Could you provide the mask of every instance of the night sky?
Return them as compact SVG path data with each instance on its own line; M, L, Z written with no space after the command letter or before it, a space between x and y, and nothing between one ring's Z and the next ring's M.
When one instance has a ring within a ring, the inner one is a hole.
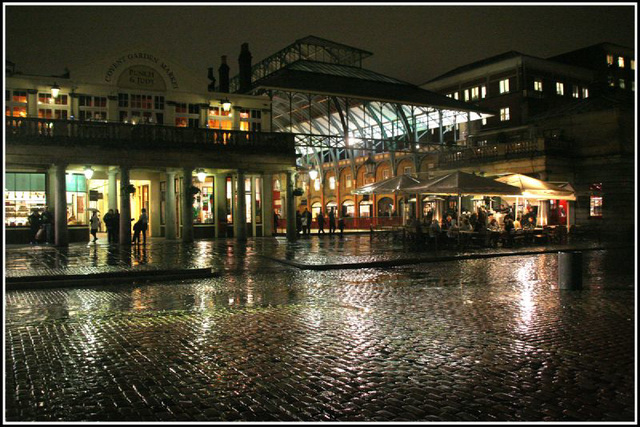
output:
M206 86L207 67L219 68L221 55L228 55L232 75L237 74L237 59L242 42L248 42L254 63L307 35L313 35L370 51L375 54L363 62L365 68L419 85L460 65L512 50L535 56L546 57L606 41L634 48L635 8L631 3L625 6L592 5L572 6L526 6L522 5L468 6L431 6L424 4L405 6L370 5L364 6L201 6L154 5L150 6L95 6L88 4L73 6L35 6L5 5L5 58L15 63L18 71L44 75L63 74L65 65L73 72L74 67L139 45L158 46L158 53L202 76L203 91Z

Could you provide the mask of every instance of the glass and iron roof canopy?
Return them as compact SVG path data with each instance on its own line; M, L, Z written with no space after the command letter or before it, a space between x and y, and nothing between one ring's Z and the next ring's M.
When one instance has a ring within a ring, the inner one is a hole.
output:
M453 127L454 125L491 116L494 112L422 89L409 83L362 68L361 61L371 53L309 35L252 67L252 94L268 94L272 100L272 121L273 131L296 133L297 151L304 155L327 148L372 150L377 151L431 149L442 144L422 144L423 137L430 131ZM231 88L237 88L237 76L231 82Z

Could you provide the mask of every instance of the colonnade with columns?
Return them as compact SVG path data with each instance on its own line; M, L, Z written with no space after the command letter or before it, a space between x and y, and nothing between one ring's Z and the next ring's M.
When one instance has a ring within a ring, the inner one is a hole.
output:
M260 190L262 229L261 236L271 236L274 231L273 190L273 173L253 173L240 169L230 172L213 173L214 181L214 204L212 208L215 219L215 237L227 237L227 176L232 175L231 194L234 238L240 241L247 241L247 228L246 199L240 195L249 194L245 185L245 177L252 177L251 198L253 217L249 219L256 231L256 197L257 191L254 178L262 177ZM194 236L193 200L192 193L194 166L193 167L168 168L160 173L167 183L164 201L164 237L168 240L181 240L185 242L193 242ZM131 203L131 194L128 190L131 184L131 165L122 165L108 169L108 209L119 209L120 217L118 232L120 245L130 245L132 240ZM48 196L49 205L54 211L54 242L56 246L67 246L69 242L69 232L67 224L67 204L66 173L67 163L55 163L48 171L50 192ZM293 193L293 171L285 171L286 181L286 218L295 218L295 209ZM181 224L181 233L178 229L175 181L177 177L182 177L180 202ZM292 240L296 238L295 221L287 221L287 238ZM159 203L151 205L156 214L163 207Z

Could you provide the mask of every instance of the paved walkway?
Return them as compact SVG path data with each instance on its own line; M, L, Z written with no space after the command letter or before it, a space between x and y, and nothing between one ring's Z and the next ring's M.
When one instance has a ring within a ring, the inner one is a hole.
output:
M291 244L282 238L250 239L245 246L230 240L198 241L188 245L156 239L145 248L121 248L100 244L74 244L62 250L50 247L6 247L6 278L115 271L214 268L221 273L215 277L84 287L12 290L5 293L5 418L10 421L378 421L621 421L631 424L635 418L635 298L634 251L629 249L600 249L585 242L575 242L573 248L584 247L584 290L559 292L556 281L557 257L554 253L530 254L532 247L517 248L523 253L480 259L455 259L381 268L311 270L305 266L404 261L427 256L399 243L371 241L366 234L303 239Z

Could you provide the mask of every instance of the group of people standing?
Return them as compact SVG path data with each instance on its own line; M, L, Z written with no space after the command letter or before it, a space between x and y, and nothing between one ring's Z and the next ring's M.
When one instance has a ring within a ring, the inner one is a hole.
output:
M30 230L30 243L34 244L38 243L53 244L54 240L53 226L54 220L52 212L45 206L41 214L40 210L34 209L28 218ZM102 220L107 230L108 238L108 243L119 243L119 232L120 214L117 209L109 209ZM133 227L134 233L132 243L140 243L141 238L144 245L146 242L146 234L149 219L145 209L143 208L140 216ZM93 242L98 241L97 234L100 229L101 220L98 211L94 210L90 219L90 232L93 237Z
M321 210L316 216L316 219L318 227L318 234L326 234L324 228L327 223L329 235L335 234L337 229L340 229L340 234L344 234L345 222L344 217L340 217L336 222L336 213L333 207L331 207L326 219ZM307 235L311 235L311 226L313 217L311 212L307 208L302 212L296 210L296 229L298 234Z
M30 229L30 243L34 244L38 243L53 244L54 242L53 224L54 220L52 212L45 206L42 212L34 208L28 218Z

